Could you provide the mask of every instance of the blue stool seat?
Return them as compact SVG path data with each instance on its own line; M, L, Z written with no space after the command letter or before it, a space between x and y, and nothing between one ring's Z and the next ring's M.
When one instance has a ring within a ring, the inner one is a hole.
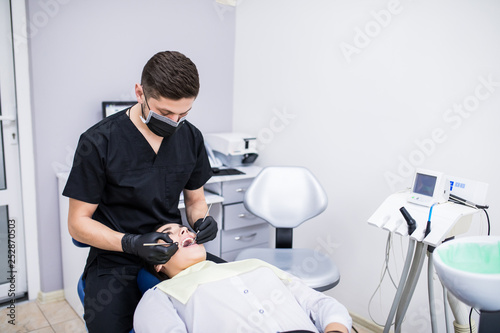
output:
M83 305L84 303L84 299L85 291L84 293L85 287L85 280L83 280L83 273L78 281L77 285L77 289L78 295L82 303Z

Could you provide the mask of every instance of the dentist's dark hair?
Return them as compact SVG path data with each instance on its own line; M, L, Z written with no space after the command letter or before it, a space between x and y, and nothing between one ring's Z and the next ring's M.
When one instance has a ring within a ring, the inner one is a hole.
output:
M174 51L164 51L156 54L147 62L143 69L141 79L141 83L148 97L158 99L162 97L174 100L197 97L200 88L199 77L196 65L190 59L180 52Z

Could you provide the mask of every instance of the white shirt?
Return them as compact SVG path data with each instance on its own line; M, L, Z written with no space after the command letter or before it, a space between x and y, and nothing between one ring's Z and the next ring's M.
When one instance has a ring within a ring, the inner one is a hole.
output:
M289 282L280 280L272 270L264 266L249 272L229 278L199 285L185 305L157 288L150 289L146 292L139 303L134 316L134 328L137 333L164 333L191 332L216 333L279 332L303 329L315 332L322 332L328 323L337 322L351 329L352 321L346 308L334 299L308 287L301 281L294 277Z

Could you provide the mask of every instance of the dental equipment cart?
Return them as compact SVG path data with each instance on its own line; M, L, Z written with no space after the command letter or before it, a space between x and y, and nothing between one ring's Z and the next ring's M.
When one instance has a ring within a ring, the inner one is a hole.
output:
M473 216L482 211L475 208L455 203L441 199L434 202L420 203L414 197L415 187L412 189L392 194L383 202L368 220L369 224L395 234L405 237L409 237L408 251L396 294L384 328L384 333L388 333L395 315L394 332L401 332L401 326L417 283L427 253L429 257L428 262L428 285L432 287L433 269L433 260L432 253L435 247L439 246L446 239L466 232L469 228ZM486 196L487 184L467 180L471 185L467 188L475 190L472 200L483 202ZM432 333L438 332L434 314L435 306L433 299L433 288L429 287L429 304L431 316ZM466 180L452 181L449 189L450 180L446 179L447 183L445 191L462 195L461 189L455 185L464 183ZM456 192L451 191L454 185ZM416 177L418 179L418 169Z

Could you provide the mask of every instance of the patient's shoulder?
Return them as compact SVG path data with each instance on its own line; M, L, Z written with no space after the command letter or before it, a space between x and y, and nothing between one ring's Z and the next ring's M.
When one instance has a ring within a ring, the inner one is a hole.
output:
M161 304L165 302L171 303L170 299L167 294L163 292L159 289L157 287L153 287L145 292L142 297L139 303L138 307L143 306L148 307L157 304Z

